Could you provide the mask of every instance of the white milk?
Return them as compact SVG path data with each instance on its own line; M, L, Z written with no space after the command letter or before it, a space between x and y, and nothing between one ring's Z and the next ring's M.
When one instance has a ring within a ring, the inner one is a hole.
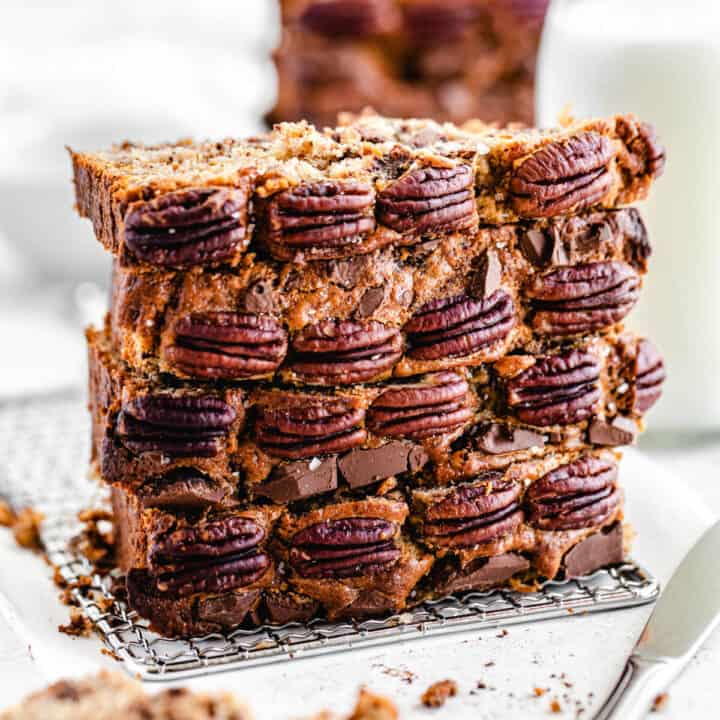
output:
M640 303L630 316L629 325L652 338L665 356L669 376L662 400L652 412L651 427L695 432L720 430L720 29L718 0L555 0L549 12L540 51L536 102L537 116L541 126L553 126L563 108L569 103L575 116L586 117L629 111L653 123L668 151L667 166L649 201L642 206L654 251Z

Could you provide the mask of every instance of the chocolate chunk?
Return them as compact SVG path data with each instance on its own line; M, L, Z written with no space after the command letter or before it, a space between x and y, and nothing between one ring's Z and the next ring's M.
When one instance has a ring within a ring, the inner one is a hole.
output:
M215 483L209 478L189 468L182 468L167 476L151 480L140 489L139 496L144 507L151 508L195 508L218 503L224 499L226 492L221 486Z
M216 623L224 627L235 627L242 623L248 612L257 601L260 593L257 589L248 592L238 593L229 593L213 597L202 598L197 604L197 615L199 619Z
M288 592L283 593L277 592L267 592L265 598L265 607L268 618L271 623L282 625L292 622L306 622L317 614L319 607L319 602L309 597Z
M368 260L367 256L357 256L339 260L333 260L328 263L328 279L332 282L346 289L350 289L356 286L360 278L368 265Z
M542 267L549 265L567 265L570 261L562 236L558 228L554 226L550 226L544 230L533 228L526 230L520 237L519 242L521 250L527 259L535 266Z
M594 418L589 425L588 433L589 441L597 445L610 446L615 446L628 445L633 443L637 435L637 427L635 423L632 419L621 416L617 416L610 422L598 418Z
M493 250L488 250L482 258L479 267L472 277L471 286L471 294L477 298L487 298L501 287L502 273L502 268L497 255Z
M360 300L356 313L358 317L364 318L371 316L374 312L381 304L384 298L385 292L384 286L369 288L365 292Z
M356 448L340 458L338 464L340 471L347 482L352 488L363 487L377 481L406 472L423 460L416 451L412 461L410 455L419 447L408 441L392 441L377 448L366 449ZM422 452L427 462L427 455Z
M520 246L521 250L525 256L533 265L540 266L546 265L552 253L552 240L544 231L534 228L529 229L520 236Z
M450 594L470 590L481 590L499 586L505 583L515 574L529 569L530 565L529 561L521 555L514 553L508 553L484 559L484 557L472 562L461 570L450 573L444 581L437 588L438 592Z
M285 503L331 491L337 488L337 459L335 455L321 459L315 457L308 461L304 460L279 465L275 470L269 481L254 488L254 493L259 496L266 497L278 503Z
M527 429L498 424L491 424L482 434L478 435L475 441L477 446L486 453L493 454L502 454L536 447L541 448L545 446L545 436Z
M244 310L249 313L261 314L266 313L268 314L277 311L277 302L272 284L269 280L259 280L248 288L243 297L242 301Z
M565 576L571 578L586 575L604 566L621 563L624 558L622 524L616 523L609 529L602 530L584 539L570 550L565 556L564 560Z

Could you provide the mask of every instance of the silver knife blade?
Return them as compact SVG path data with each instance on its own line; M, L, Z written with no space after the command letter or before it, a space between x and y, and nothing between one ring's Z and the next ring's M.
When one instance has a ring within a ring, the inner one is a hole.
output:
M720 520L700 538L687 554L676 570L662 594L617 684L596 716L594 720L642 720L646 715L654 698L666 688L683 669L720 620L720 575L717 566L720 555Z
M720 620L720 520L697 541L680 564L662 593L640 638L633 654L646 660L681 659L697 650Z

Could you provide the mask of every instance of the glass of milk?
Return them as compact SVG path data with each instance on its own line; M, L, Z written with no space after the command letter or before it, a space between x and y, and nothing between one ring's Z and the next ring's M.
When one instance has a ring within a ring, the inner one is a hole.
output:
M651 427L683 433L720 433L720 3L716 0L553 0L547 17L539 55L535 110L540 126L552 126L567 105L578 118L630 112L654 124L669 156L664 175L656 184L650 200L640 206L647 223L654 252L640 302L628 320L632 328L651 337L665 356L668 373L663 399L652 412Z

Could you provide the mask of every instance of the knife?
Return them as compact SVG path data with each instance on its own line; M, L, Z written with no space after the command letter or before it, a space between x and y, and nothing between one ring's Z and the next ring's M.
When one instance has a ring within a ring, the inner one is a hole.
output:
M680 673L720 621L720 573L717 568L720 557L720 520L706 532L687 554L673 575L658 601L615 688L594 720L640 720L645 718L654 700Z

